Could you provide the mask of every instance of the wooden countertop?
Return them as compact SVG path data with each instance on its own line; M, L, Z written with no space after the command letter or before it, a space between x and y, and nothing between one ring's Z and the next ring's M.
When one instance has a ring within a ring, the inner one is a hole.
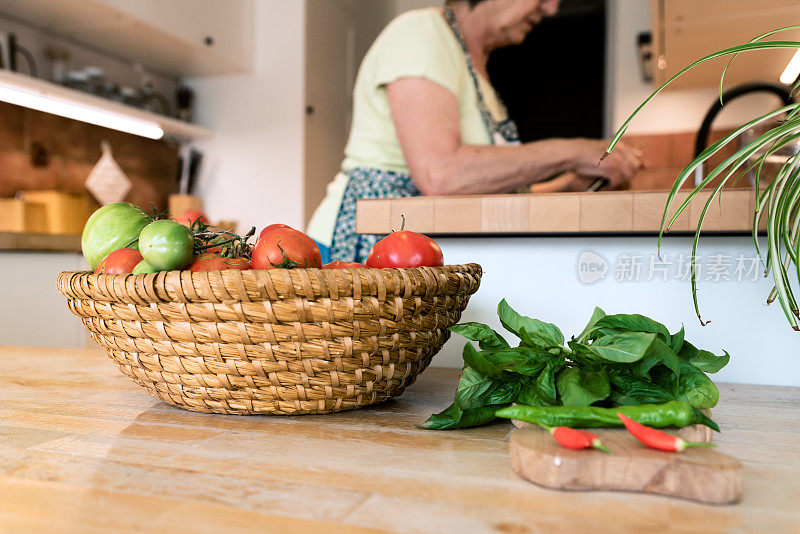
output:
M587 233L658 233L667 196L667 191L620 191L614 192L530 194L434 197L430 196L369 200L357 200L356 232L364 234L385 234L400 228L402 214L406 216L406 229L429 234L564 234ZM730 189L722 193L722 209L716 200L710 206L703 227L703 232L745 232L751 229L754 204L752 189ZM695 229L708 192L696 198L673 226L673 232L689 232ZM686 193L680 193L678 200L683 202Z
M217 533L231 531L329 532L392 531L421 532L668 532L795 532L800 521L800 388L721 385L721 401L714 415L724 431L716 438L720 451L740 457L745 467L744 498L737 506L711 506L659 496L612 492L562 492L540 488L515 476L509 464L508 439L512 426L504 422L481 428L443 432L423 431L413 426L451 402L457 370L429 368L402 397L373 408L331 415L287 417L245 417L197 414L167 406L124 377L101 351L1 347L0 352L0 532L171 532Z
M11 232L0 232L0 251L6 250L15 251L48 251L71 252L81 252L81 235L61 234L21 233Z

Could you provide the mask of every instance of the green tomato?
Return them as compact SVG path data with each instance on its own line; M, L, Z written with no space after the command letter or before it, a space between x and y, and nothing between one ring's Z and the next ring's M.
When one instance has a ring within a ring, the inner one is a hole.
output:
M132 271L132 274L140 274L155 273L160 272L151 266L144 260L141 260L134 268Z
M95 211L88 220L83 230L81 242L83 254L92 271L96 269L101 260L112 252L122 248L137 248L135 242L143 228L152 222L152 217L138 207L128 203L120 202L104 206Z
M146 226L139 235L139 249L143 258L150 266L159 271L177 270L186 267L191 261L193 257L193 235L187 227L172 220L157 220Z

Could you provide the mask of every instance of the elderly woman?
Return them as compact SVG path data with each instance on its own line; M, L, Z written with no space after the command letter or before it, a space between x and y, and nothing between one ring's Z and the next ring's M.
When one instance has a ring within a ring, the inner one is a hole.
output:
M333 260L364 261L377 236L355 234L356 199L435 195L504 193L530 186L533 192L583 190L598 178L605 178L608 188L622 188L641 165L636 151L619 145L611 156L598 165L605 141L584 139L549 139L520 145L516 127L490 84L487 69L489 54L498 48L521 43L536 24L557 11L559 0L448 0L444 8L431 8L408 12L394 19L376 39L362 62L355 85L353 120L341 173L328 187L327 196L315 213L307 231Z

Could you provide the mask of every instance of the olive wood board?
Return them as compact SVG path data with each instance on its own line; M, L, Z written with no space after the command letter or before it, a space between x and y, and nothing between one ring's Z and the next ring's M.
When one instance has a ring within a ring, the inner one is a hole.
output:
M707 503L726 504L738 502L742 494L742 463L738 459L710 448L691 448L679 453L664 452L647 448L624 429L588 429L598 435L611 454L592 449L572 450L560 446L548 432L536 426L514 421L519 428L512 433L510 440L511 468L521 477L544 487L566 490L617 490L652 493L678 497ZM694 425L680 430L663 429L688 441L711 442L711 430L701 425Z

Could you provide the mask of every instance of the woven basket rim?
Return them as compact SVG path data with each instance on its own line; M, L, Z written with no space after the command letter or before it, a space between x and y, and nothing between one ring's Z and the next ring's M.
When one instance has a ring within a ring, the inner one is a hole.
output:
M472 284L470 275L482 276L481 265L471 263L450 265L440 267L319 269L313 268L254 270L231 270L196 272L185 270L143 274L95 274L90 271L64 271L57 276L56 285L59 292L69 298L74 298L142 305L173 302L188 303L213 303L295 299L300 298L306 300L374 297L381 301L389 297L429 297L463 292L465 284Z

